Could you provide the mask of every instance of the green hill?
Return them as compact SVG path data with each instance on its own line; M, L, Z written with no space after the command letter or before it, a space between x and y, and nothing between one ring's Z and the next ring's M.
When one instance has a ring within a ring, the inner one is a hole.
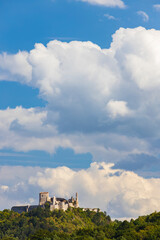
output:
M89 211L84 212L82 209L68 209L65 213L64 211L56 210L52 212L46 207L46 209L39 208L35 209L28 213L19 214L15 212L9 210L5 210L0 213L0 239L18 239L22 240L29 239L43 239L47 240L54 239L80 239L78 238L74 238L78 233L78 231L82 229L86 229L93 230L99 226L106 226L110 221L110 217L101 212L96 213Z
M19 214L9 210L5 210L0 213L0 239L7 240L61 240L65 239L70 240L78 240L82 239L87 240L109 240L113 239L122 240L160 240L160 213L153 213L147 216L142 216L135 220L132 219L130 222L126 221L111 221L110 217L104 213L100 212L97 213L89 211L83 212L82 209L70 209L65 212L59 210L51 212L46 206L46 209L38 208L28 213Z

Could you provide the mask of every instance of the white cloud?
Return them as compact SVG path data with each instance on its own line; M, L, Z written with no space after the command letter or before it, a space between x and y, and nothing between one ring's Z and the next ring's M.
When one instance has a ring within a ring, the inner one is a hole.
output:
M104 14L104 17L108 18L110 20L117 20L115 17L109 14Z
M154 7L157 11L160 11L160 4L156 4L152 6Z
M114 52L119 65L122 71L123 76L125 85L127 86L126 90L129 94L136 93L136 86L132 86L136 83L137 87L145 91L146 95L150 89L151 96L152 93L156 94L156 88L159 88L160 84L159 78L160 74L159 66L160 60L158 56L160 51L160 48L158 43L160 39L160 32L153 29L149 30L140 27L133 29L126 29L120 28L114 36L113 34L113 42L111 48ZM122 80L120 83L122 89ZM135 96L135 102L137 95L133 95ZM128 99L131 99L131 97L128 96ZM150 104L152 101L150 97ZM124 88L126 87L123 84ZM145 97L145 94L142 96Z
M6 191L10 188L9 187L5 185L1 185L0 188L2 190L5 192Z
M131 111L128 109L127 104L125 101L118 101L110 100L107 105L107 109L109 113L111 116L112 117L114 118L118 116L122 116L123 117L131 114Z
M32 186L29 186L28 182L28 178L31 176L35 176L33 175L41 169L37 167L36 168L28 167L24 167L16 166L18 167L6 166L1 166L0 169L0 181L2 185L1 184L0 191L0 209L2 210L7 208L11 208L14 205L25 204L30 202L30 198L32 198L35 196L36 201L35 199L34 205L37 201L36 197L37 198L36 194L38 194L39 190L38 186L33 190Z
M123 1L121 0L80 0L78 1L87 2L94 5L99 5L109 7L114 7L125 8L125 5Z
M145 179L129 171L124 171L116 169L112 169L112 164L100 163L93 163L88 169L84 170L74 171L65 167L61 167L53 169L47 169L28 167L0 167L0 181L5 186L9 186L7 191L0 190L1 209L10 207L17 204L25 204L30 203L34 204L38 203L38 193L41 191L49 191L51 196L63 197L68 198L77 192L79 195L80 206L85 207L98 207L104 210L114 218L129 217L137 217L140 215L148 214L156 210L160 210L160 197L158 193L160 186L160 179Z
M23 68L20 68L21 62L16 60L15 55L4 54L0 55L1 61L0 68L2 69L1 74L8 76L9 80L19 81L23 75L23 83L39 89L41 97L45 99L48 103L46 107L42 109L24 109L20 107L0 111L0 148L11 148L18 151L43 150L50 152L54 152L58 147L71 148L77 153L92 152L95 161L108 161L116 162L127 157L128 154L139 154L144 153L156 156L160 153L158 142L160 138L160 133L159 129L160 119L159 109L160 103L159 97L160 85L160 48L159 44L160 40L160 31L154 30L147 30L140 27L133 29L125 29L121 28L114 34L112 43L110 49L102 49L98 46L90 42L81 42L75 41L68 43L57 41L52 41L48 43L46 47L41 44L36 44L34 49L28 53L18 52L22 58ZM12 57L12 68L10 59Z
M143 11L138 11L137 14L142 17L142 18L144 22L148 22L149 21L149 17L147 13Z
M0 80L5 80L9 81L9 80L13 81L13 80L17 81L17 79L21 82L23 83L24 79L29 83L30 80L31 82L32 74L32 66L28 63L27 59L28 57L28 53L23 51L24 52L19 51L17 54L13 55L11 55L4 53L0 55L0 70L1 68ZM7 68L7 72L6 70Z
M0 110L0 128L1 132L0 141L0 148L10 148L16 151L24 152L34 150L42 150L47 151L51 153L55 152L58 147L67 148L71 148L77 153L84 153L91 152L95 161L112 161L116 162L121 159L126 157L130 153L139 153L144 152L148 154L148 150L149 146L145 140L139 139L135 137L129 137L115 133L113 134L112 132L106 133L101 132L88 134L84 133L58 133L57 126L52 123L47 123L47 112L40 109L23 109L22 107L18 107L15 109ZM119 110L111 109L113 118L113 114L120 116L125 113L123 109ZM2 154L3 157L7 154Z

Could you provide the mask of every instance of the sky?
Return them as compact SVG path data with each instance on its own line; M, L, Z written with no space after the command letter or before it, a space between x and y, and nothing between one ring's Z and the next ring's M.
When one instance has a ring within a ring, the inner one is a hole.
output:
M0 7L0 210L21 204L37 204L39 191L49 191L51 196L63 197L68 198L78 192L81 207L98 207L109 214L113 218L133 218L160 210L160 147L160 100L159 96L160 86L160 1L155 0L25 0L0 0Z

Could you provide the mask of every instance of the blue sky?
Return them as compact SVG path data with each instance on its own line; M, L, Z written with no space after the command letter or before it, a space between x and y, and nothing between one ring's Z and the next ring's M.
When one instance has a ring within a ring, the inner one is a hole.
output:
M159 199L156 195L160 181L159 177L160 171L160 134L159 130L160 118L159 84L160 74L159 68L160 62L160 50L159 46L160 38L160 1L138 0L133 1L125 0L0 0L0 7L0 165L0 171L2 175L0 185L0 199L6 199L0 208L11 205L16 199L9 199L14 188L22 196L27 196L29 202L32 197L36 200L36 190L52 190L57 194L66 196L74 191L76 186L84 197L81 199L82 203L89 202L89 193L93 196L97 195L93 190L94 180L105 182L105 176L109 176L105 186L99 193L106 199L103 203L99 201L101 207L115 217L133 217L138 215L142 205L147 205L141 213L145 214L149 210L159 210ZM44 171L49 171L50 179L59 182L64 178L69 183L71 176L74 184L67 191L65 185L58 188L54 184L49 186L45 182L48 174ZM107 185L111 181L115 190L117 185L116 181L117 177L122 185L121 194L118 189L116 195L106 191ZM126 196L123 186L125 180L126 188L132 190L131 196L135 195L135 201L139 201L137 207L129 202L130 195ZM123 203L120 211L117 207L122 198L126 204L126 209ZM6 178L12 171L13 177L13 184ZM31 197L30 190L35 187L35 194ZM154 203L146 197L153 194ZM140 188L135 187L134 181L139 183ZM25 190L21 190L23 183L27 186ZM89 185L80 186L83 181ZM149 193L143 189L153 189ZM93 189L87 194L88 188ZM77 183L73 176L77 176ZM111 199L107 198L110 193ZM23 197L19 203L23 202ZM23 177L20 172L24 173Z
M11 53L15 53L19 50L31 50L34 46L35 43L39 42L46 44L49 40L58 38L63 41L77 40L82 41L91 41L103 47L108 47L111 41L111 35L120 27L132 27L143 26L147 28L152 28L159 29L159 14L153 7L154 4L158 4L158 1L147 1L143 0L137 1L125 1L126 9L114 8L109 8L104 6L92 5L84 2L72 0L71 1L63 0L58 1L46 0L38 0L40 1L32 0L25 1L15 0L16 1L8 0L2 0L0 3L0 29L1 33L0 42L0 52L6 51ZM143 11L148 14L150 18L148 22L144 22L140 16L137 16L137 11ZM110 20L103 16L107 14L114 16L117 20Z

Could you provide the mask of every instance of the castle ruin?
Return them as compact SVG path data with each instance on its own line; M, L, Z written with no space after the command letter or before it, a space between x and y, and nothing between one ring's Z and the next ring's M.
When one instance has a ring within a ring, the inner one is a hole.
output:
M57 210L61 210L65 211L69 208L79 208L78 195L78 193L76 193L76 198L71 197L71 198L67 200L63 198L51 197L49 196L49 192L40 192L39 195L39 205L29 205L17 206L13 206L11 209L12 211L20 213L25 212L29 212L32 210L37 208L38 207L45 208L45 204L48 203L49 205L50 211L53 211L57 209ZM92 211L97 212L102 211L98 208L82 208L83 211Z
M18 206L14 206L10 209L13 211L20 213L24 212L28 212L38 207L40 207L44 208L46 203L49 203L50 210L52 211L56 209L58 210L62 210L66 211L69 207L76 208L80 207L79 206L78 199L78 193L76 193L76 197L75 200L72 196L71 198L67 200L63 198L50 197L48 192L40 192L39 195L39 205L30 205Z
M44 203L48 202L50 206L50 210L53 211L55 209L62 210L66 211L69 207L77 208L79 207L78 198L78 193L76 193L76 197L75 200L72 196L71 198L67 200L63 198L56 198L55 196L50 198L48 192L42 192L40 193L39 194L39 204L40 206L46 204Z

